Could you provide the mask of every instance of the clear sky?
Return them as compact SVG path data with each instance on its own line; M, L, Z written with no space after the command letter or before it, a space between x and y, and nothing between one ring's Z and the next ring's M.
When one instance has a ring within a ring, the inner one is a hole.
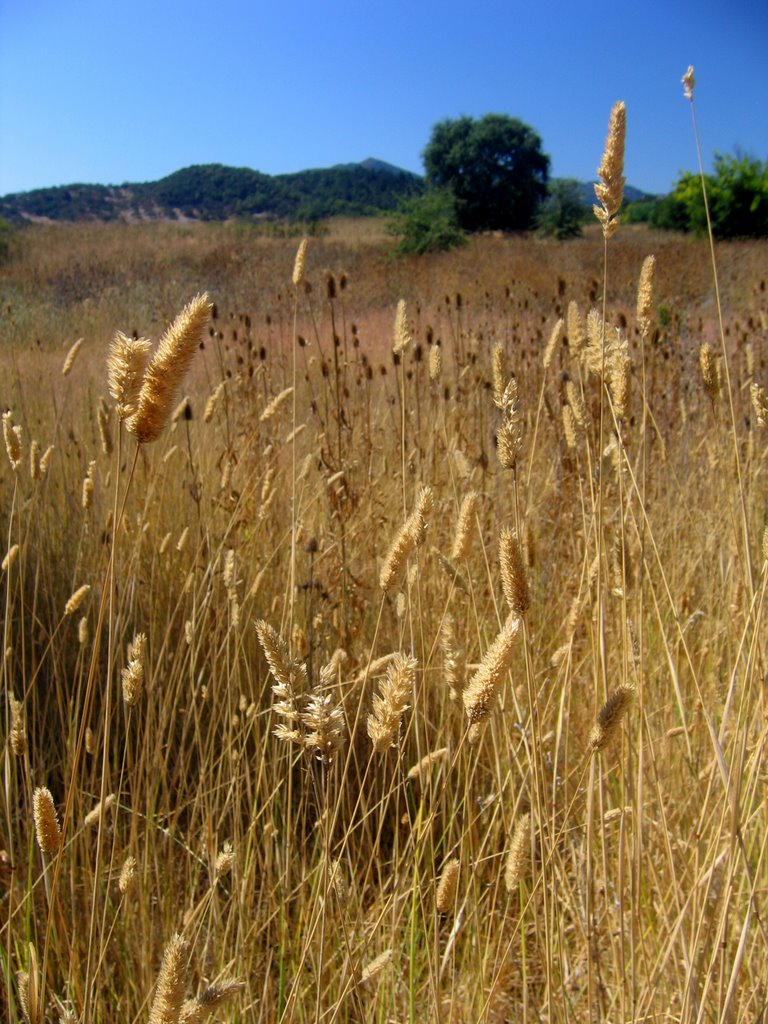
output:
M764 160L768 155L768 3L764 0L642 0L636 3L457 0L250 0L0 0L0 194L74 182L113 184L153 180L191 164L215 162L276 174L376 157L421 173L421 153L437 120L506 112L536 128L551 159L551 175L592 180L601 156L610 108L615 99L626 101L628 126L625 172L629 183L650 192L668 192L681 171L696 167L689 104L683 99L680 78L690 63L697 77L696 106L706 163L716 151L742 151Z

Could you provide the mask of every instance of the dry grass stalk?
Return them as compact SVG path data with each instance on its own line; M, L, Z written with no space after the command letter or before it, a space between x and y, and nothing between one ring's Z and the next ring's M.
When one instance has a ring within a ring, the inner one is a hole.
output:
M65 606L64 615L69 616L73 614L80 608L91 588L89 584L84 584L73 593L68 600Z
M304 744L307 749L314 753L317 758L325 764L331 764L337 751L341 748L345 733L344 711L337 705L329 694L313 693L307 701L305 710L301 714L301 722L305 729Z
M578 355L580 351L584 346L586 339L584 323L577 303L573 300L569 303L567 315L567 321L568 343L569 349L574 355Z
M394 329L394 335L393 354L400 355L410 343L412 339L407 318L406 305L405 300L400 299L397 306Z
M508 893L512 894L523 877L529 858L530 851L531 821L530 814L524 814L519 817L516 823L505 865L505 886Z
M509 528L503 527L500 536L500 570L505 598L511 612L519 616L523 616L530 606L530 595L520 545L516 536Z
M376 752L381 753L396 745L402 716L409 706L408 702L413 696L415 685L416 659L408 655L396 653L387 668L386 678L380 683L378 694L374 695L371 712L367 721L367 731Z
M44 1024L43 1003L36 950L32 943L28 943L29 967L27 971L21 970L16 973L19 1001L27 1024Z
M127 422L128 428L136 437L139 443L149 443L157 438L170 418L181 384L200 341L203 331L209 320L212 306L206 293L195 297L181 312L165 332L153 357L146 370L140 392L136 411Z
M713 405L718 401L720 394L720 374L718 369L717 360L710 344L704 343L700 346L699 353L699 360L703 383L706 391Z
M75 341L69 350L66 356L61 370L62 376L68 376L73 366L84 340L82 337Z
M426 776L434 764L444 761L447 757L449 753L449 747L443 747L429 753L424 756L414 765L409 770L406 777L410 780L418 779L423 782Z
M465 678L465 669L463 652L456 639L454 618L450 615L446 615L443 620L440 631L440 643L443 654L443 668L445 680L448 684L449 700L457 700Z
M523 422L517 382L513 375L506 386L501 399L502 421L496 435L497 449L497 456L502 467L508 469L514 469L522 447L522 434Z
M3 415L2 419L3 423L3 431L7 455L12 469L15 473L21 465L23 457L22 443L21 439L22 435L22 430L21 426L13 424L11 411L7 411Z
M100 407L97 413L97 417L101 446L103 454L109 456L113 450L113 442L108 408Z
M621 684L601 708L598 714L596 722L591 731L588 741L588 746L591 753L596 753L602 751L608 746L618 730L625 715L634 702L635 694L635 688L628 684Z
M463 499L458 518L457 526L451 553L451 559L458 561L464 559L468 553L471 530L473 525L478 501L478 494L474 491L470 491Z
M138 883L138 866L136 858L132 856L128 856L123 865L119 877L118 886L120 893L124 896L128 895L134 890Z
M115 805L117 799L116 794L109 794L105 799L103 803L100 800L96 805L86 816L83 823L86 828L91 827L99 823L102 818L106 817L107 812Z
M650 333L653 301L653 285L656 259L654 255L650 255L645 258L642 266L638 286L636 320L641 333L646 336Z
M207 424L212 420L226 385L226 381L222 380L210 395L205 407L203 418L203 422Z
M361 983L365 983L374 979L391 963L393 954L392 948L388 948L365 966L361 974L360 979Z
M436 382L440 379L442 371L442 353L439 345L435 344L430 348L429 361L429 376L431 381Z
M297 287L303 283L305 276L306 257L308 246L308 238L303 238L299 245L296 253L292 277L292 283Z
M95 486L94 477L96 463L94 459L89 462L87 473L83 481L81 500L83 510L88 511L92 506Z
M600 180L594 187L598 202L593 208L595 215L601 224L605 239L610 238L619 225L618 214L622 203L625 180L623 173L626 126L626 106L621 101L614 104L611 112L607 137L603 157L597 173Z
M577 388L573 380L569 379L565 385L565 394L575 422L581 430L586 430L587 424L587 412L580 392Z
M432 491L429 487L421 489L417 497L414 509L398 532L382 566L379 580L380 588L386 593L400 577L404 564L414 548L423 542L427 526L426 516L432 506Z
M19 553L19 544L15 543L10 547L3 560L1 567L3 572L7 572L13 565Z
M179 1024L187 980L189 947L187 941L179 934L175 934L165 948L157 984L156 991L149 1016L149 1024Z
M289 386L281 391L278 395L274 397L264 409L260 417L260 422L267 422L273 418L279 409L287 399L293 394L294 390L293 386Z
M221 1005L226 1000L244 988L243 983L234 981L218 983L207 988L198 996L185 1002L182 1007L179 1017L179 1024L204 1024Z
M13 693L9 693L10 717L9 742L11 749L16 756L21 757L25 754L27 747L26 729L25 729L23 704L17 700Z
M127 336L121 332L117 332L111 344L107 362L107 379L109 393L114 401L119 419L123 420L133 415L137 408L139 396L151 349L151 341L144 338L135 339Z
M492 353L492 368L493 400L496 407L503 410L504 406L504 394L507 380L506 371L506 367L503 347L500 343L496 343L493 348Z
M513 612L507 619L503 627L487 651L479 667L463 692L463 703L470 723L474 724L485 718L489 713L491 703L510 665L515 644L519 634L521 619Z
M453 908L457 890L460 868L460 862L458 858L454 858L445 863L436 891L435 901L438 914L448 914Z
M752 382L750 386L750 398L757 422L760 427L765 428L768 424L768 396L764 388L755 382Z
M59 823L52 796L49 790L44 787L39 787L34 790L33 801L33 812L37 842L42 852L51 855L55 854L61 842L61 835Z
M565 324L564 320L560 318L553 327L543 356L543 366L546 371L551 364L555 352L557 347L561 341Z
M232 870L234 863L234 851L232 843L227 840L217 855L214 865L214 877L217 879L227 876Z
M564 435L567 447L571 450L576 450L577 446L577 425L572 406L567 404L562 406L562 418Z

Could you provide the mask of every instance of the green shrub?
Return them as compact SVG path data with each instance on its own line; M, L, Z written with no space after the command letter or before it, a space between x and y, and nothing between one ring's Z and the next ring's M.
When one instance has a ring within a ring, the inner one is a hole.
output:
M394 250L401 255L443 251L449 250L465 243L466 237L459 225L453 195L449 189L433 189L420 196L405 201L395 216L388 224L388 232L400 238Z
M559 240L580 237L585 214L585 207L582 201L580 184L575 179L556 179L549 184L547 197L541 205L536 218L536 222L539 233L546 237L553 237Z

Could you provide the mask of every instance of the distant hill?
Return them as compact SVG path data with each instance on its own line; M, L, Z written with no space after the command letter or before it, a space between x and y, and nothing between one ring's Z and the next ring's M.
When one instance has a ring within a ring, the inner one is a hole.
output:
M218 164L193 165L154 182L117 185L75 184L6 195L0 199L0 218L17 224L38 221L193 219L197 220L266 219L313 221L336 215L360 216L395 210L403 200L422 193L425 188L423 177L373 157L359 163L341 164L326 168L272 176L246 168L235 168ZM595 200L592 183L579 183L584 203L590 209ZM650 196L627 185L624 195L630 203Z
M314 220L336 215L363 215L396 209L402 199L422 193L425 184L420 176L372 158L360 163L272 176L246 168L233 168L218 164L196 165L179 170L158 181L145 183L128 183L118 186L75 184L6 195L0 199L0 217L15 223L42 219L55 221L176 219L223 220L228 218Z

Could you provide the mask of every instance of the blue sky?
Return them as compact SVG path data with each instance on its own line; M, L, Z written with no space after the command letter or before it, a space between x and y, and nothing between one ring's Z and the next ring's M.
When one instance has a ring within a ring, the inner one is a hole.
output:
M153 180L190 164L217 162L274 174L376 157L421 173L421 154L436 121L465 114L506 113L522 119L539 132L554 175L592 179L601 156L610 107L619 98L627 103L626 177L631 184L650 192L668 192L680 171L696 167L690 112L679 82L688 64L696 66L696 109L706 162L715 152L741 150L765 160L768 154L768 4L763 0L675 2L554 3L478 0L394 0L390 2L217 0L0 0L0 194L74 182L120 183Z

